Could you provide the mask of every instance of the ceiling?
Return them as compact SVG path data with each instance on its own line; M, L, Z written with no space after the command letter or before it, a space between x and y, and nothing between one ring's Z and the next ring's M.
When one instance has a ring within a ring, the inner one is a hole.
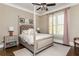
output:
M29 12L33 12L34 8L32 3L10 3L13 5L17 7L21 7L19 8L24 9L31 11ZM39 14L42 14L56 9L59 8L72 4L73 3L56 3L56 6L52 6L48 7L48 11L35 11ZM37 9L39 6L36 6Z

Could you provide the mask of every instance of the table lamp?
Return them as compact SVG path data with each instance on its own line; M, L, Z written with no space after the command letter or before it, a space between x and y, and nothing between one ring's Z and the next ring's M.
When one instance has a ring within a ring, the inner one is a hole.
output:
M13 36L14 28L15 27L11 26L9 28L9 36Z
M40 28L37 28L37 32L40 33Z

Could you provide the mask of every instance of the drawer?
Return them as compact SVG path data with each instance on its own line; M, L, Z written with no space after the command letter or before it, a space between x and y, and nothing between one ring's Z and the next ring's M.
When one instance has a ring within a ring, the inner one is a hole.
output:
M7 42L18 41L18 36L6 36L5 38L5 42Z
M13 47L11 46L16 46L17 44L17 42L15 41L7 43L6 42L6 47L4 48Z

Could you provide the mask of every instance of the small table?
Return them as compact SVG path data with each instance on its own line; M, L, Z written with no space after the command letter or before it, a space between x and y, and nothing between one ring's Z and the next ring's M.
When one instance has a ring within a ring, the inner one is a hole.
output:
M4 36L4 48L13 47L14 46L18 46L19 42L18 41L18 35L14 35L12 36Z

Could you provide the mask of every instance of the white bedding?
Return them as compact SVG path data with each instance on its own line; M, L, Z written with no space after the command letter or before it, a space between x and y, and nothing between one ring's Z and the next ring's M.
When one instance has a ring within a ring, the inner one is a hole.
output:
M30 44L34 44L34 37L33 39L34 35L21 34L20 33L20 37L29 44L32 45ZM54 36L49 34L44 34L38 33L36 35L36 40L39 40L49 38Z

